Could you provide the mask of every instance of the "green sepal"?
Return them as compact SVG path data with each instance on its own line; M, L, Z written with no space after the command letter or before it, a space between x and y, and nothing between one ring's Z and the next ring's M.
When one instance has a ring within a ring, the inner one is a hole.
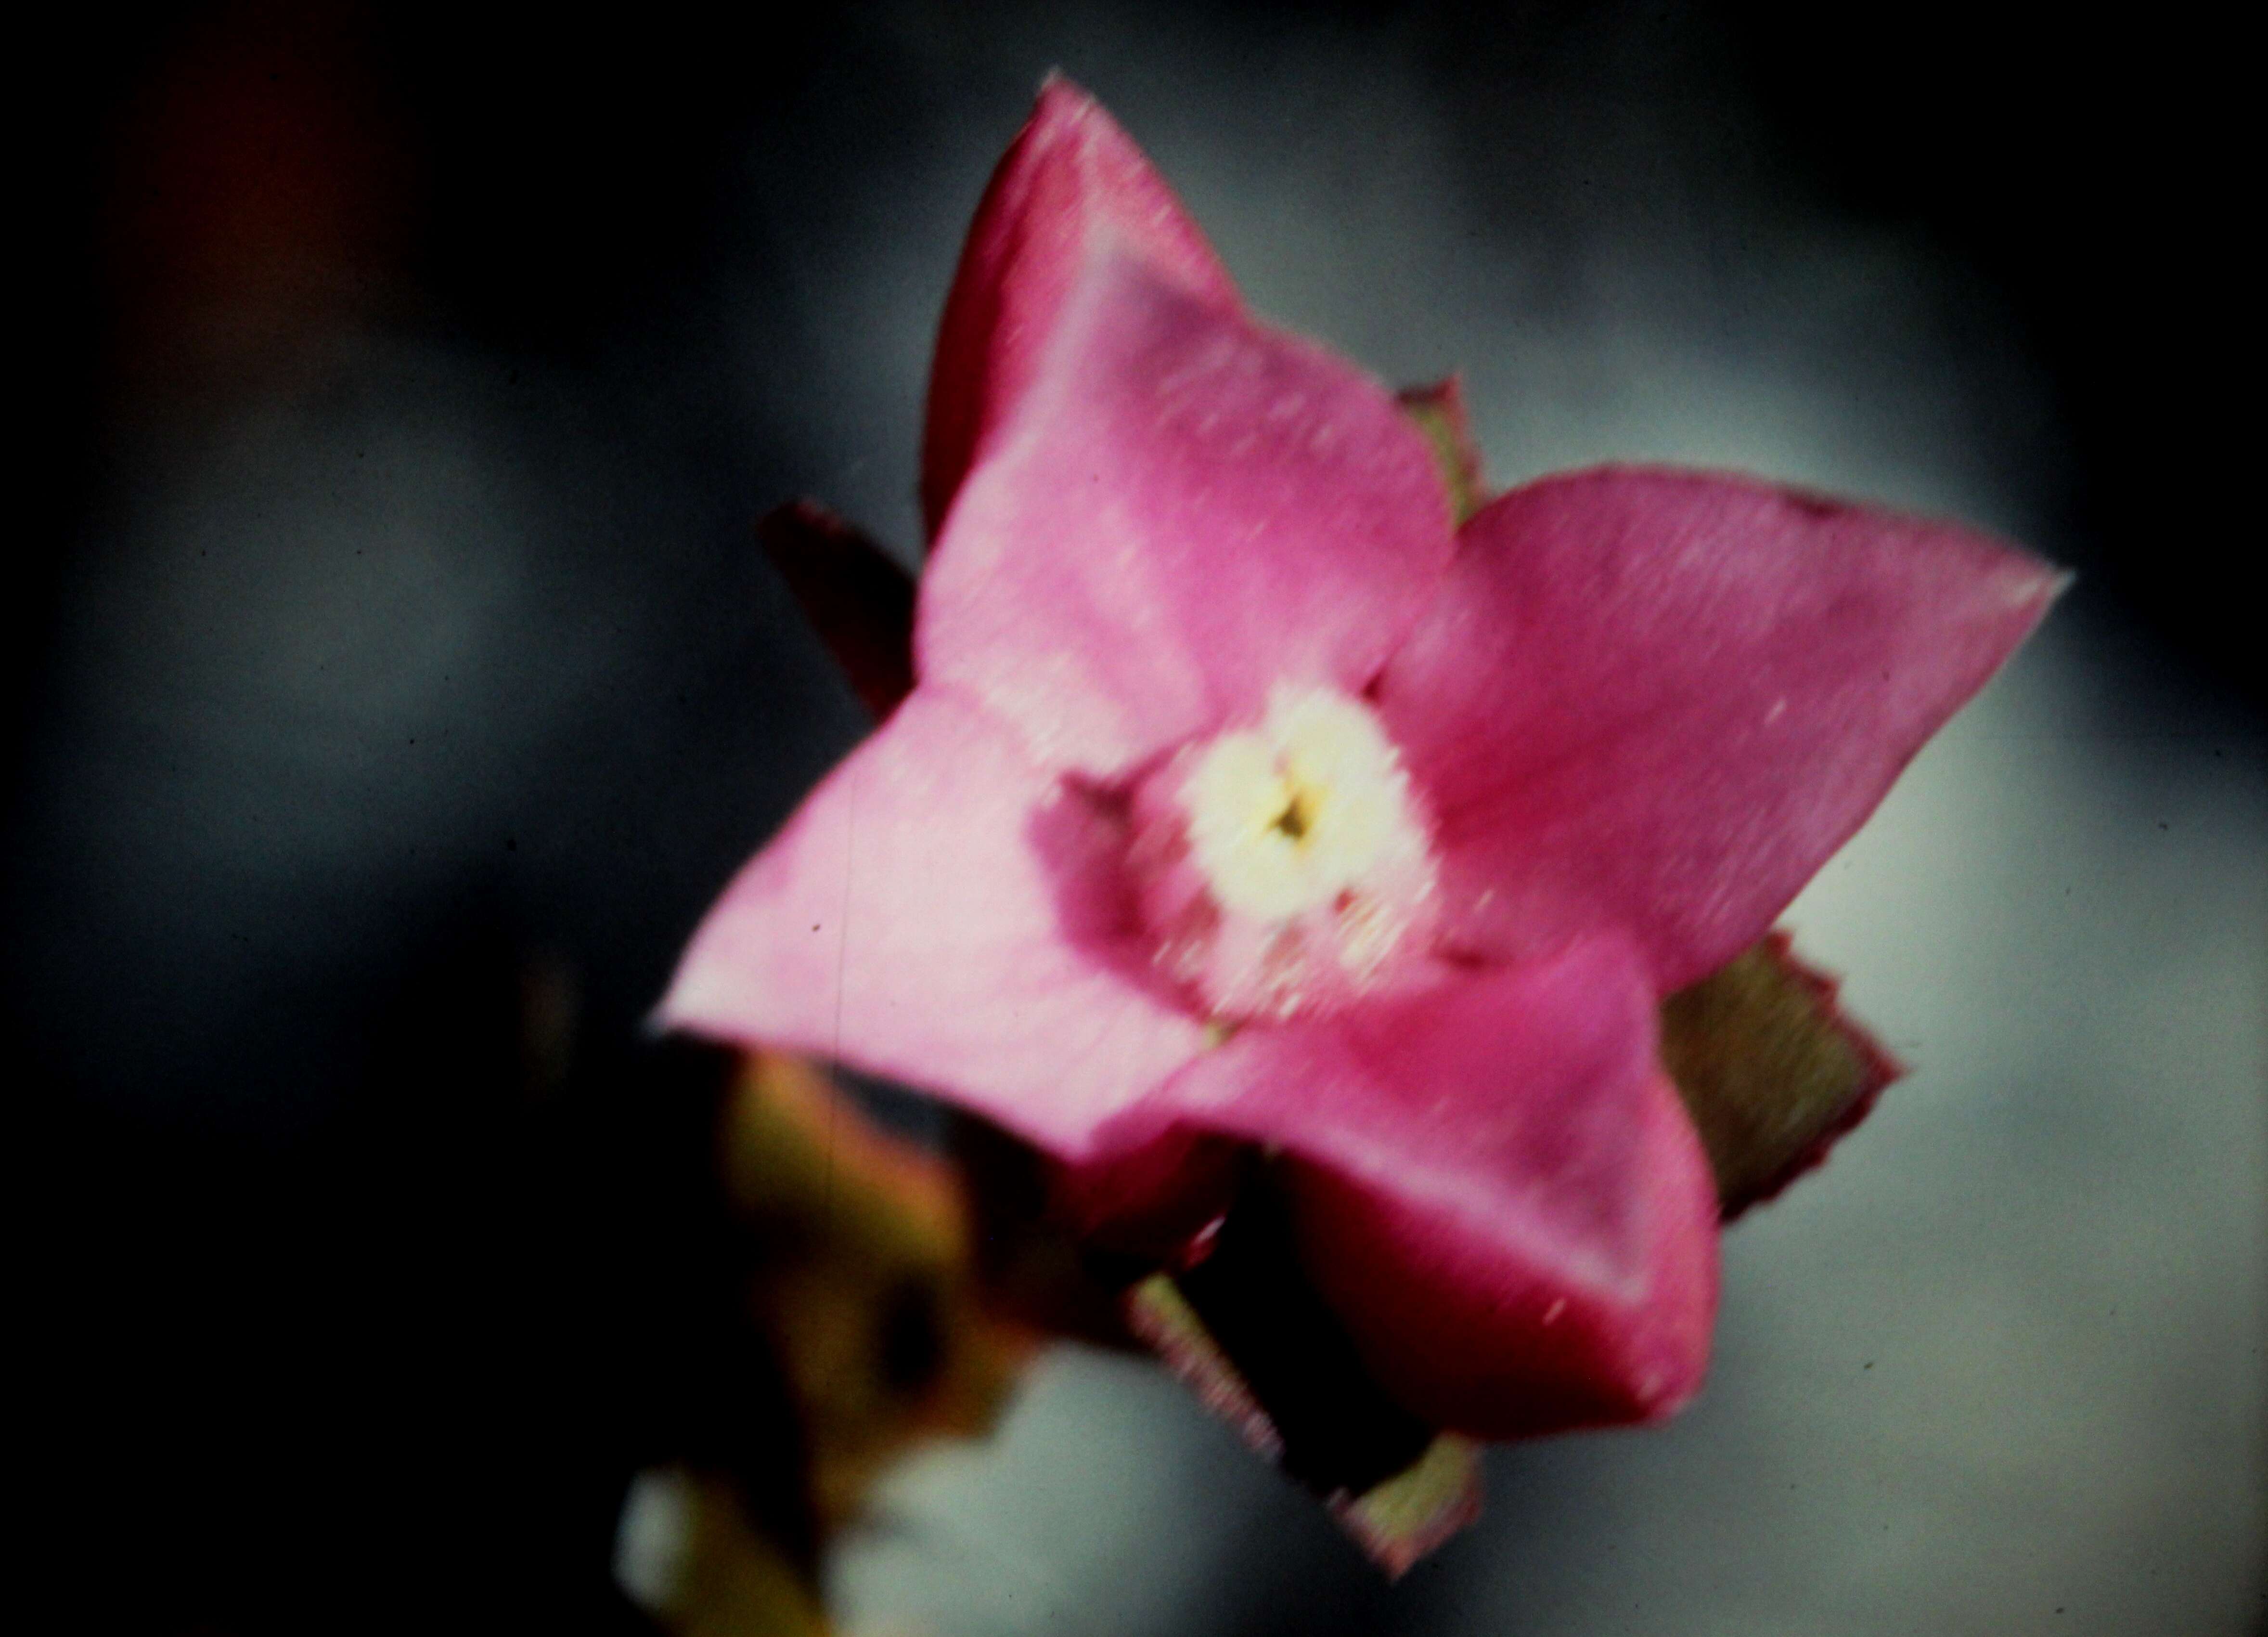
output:
M1388 1574L1396 1576L1478 1515L1481 1486L1478 1450L1469 1441L1428 1425L1393 1399L1373 1377L1347 1331L1304 1275L1288 1207L1267 1161L1260 1160L1231 1207L1174 1272L1156 1272L1130 1286L1123 1301L1128 1326L1252 1447L1324 1501L1339 1523Z
M1723 1218L1727 1220L1778 1192L1797 1176L1821 1162L1835 1141L1865 1117L1885 1087L1904 1072L1896 1058L1837 1005L1837 983L1794 957L1786 934L1776 931L1709 977L1667 998L1660 1010L1660 1055L1697 1129L1716 1176Z
M1403 1465L1358 1492L1338 1487L1322 1496L1334 1518L1389 1578L1398 1578L1425 1556L1475 1521L1481 1510L1483 1482L1479 1448L1456 1434L1436 1433ZM1171 1275L1158 1272L1132 1286L1123 1298L1128 1324L1212 1412L1228 1422L1257 1454L1282 1464L1287 1447L1273 1419Z
M1406 388L1397 394L1397 402L1427 439L1451 503L1453 522L1459 527L1489 500L1477 447L1472 437L1459 378L1454 375L1432 385Z

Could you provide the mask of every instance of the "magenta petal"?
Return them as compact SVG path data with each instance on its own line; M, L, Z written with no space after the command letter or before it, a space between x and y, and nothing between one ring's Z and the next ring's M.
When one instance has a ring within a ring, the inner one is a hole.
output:
M1653 1053L1653 996L1638 953L1618 939L1596 938L1528 967L1456 974L1426 995L1312 1024L1247 1030L1197 1060L1105 1139L1138 1140L1166 1120L1227 1132L1279 1147L1289 1157L1306 1268L1383 1383L1409 1408L1436 1424L1492 1439L1668 1414L1697 1390L1705 1367L1716 1289L1716 1196L1705 1154Z
M1234 287L1197 227L1134 144L1100 106L1070 81L1052 77L1042 88L1034 113L997 169L980 205L946 306L932 372L924 440L922 493L929 528L933 536L986 437L1005 421L1035 373L1062 309L1089 259L1107 248L1138 256L1199 299L1227 309L1239 304Z
M1135 260L1104 258L1083 279L1047 365L1008 428L966 481L924 582L916 636L918 675L961 689L1020 727L1042 761L1101 777L1122 776L1150 752L1261 712L1276 686L1363 688L1431 598L1454 550L1445 494L1425 440L1381 386L1325 351L1192 299Z
M1838 504L1742 478L1666 470L1609 468L1543 480L1505 495L1471 520L1439 600L1384 673L1380 704L1435 809L1450 901L1465 915L1449 937L1493 958L1517 958L1602 923L1629 928L1643 943L1662 992L1699 978L1763 935L1777 913L1869 814L1919 747L2001 664L2042 616L2063 579L2043 563L1970 529Z
M1106 970L1067 936L1064 915L1083 891L1108 896L1109 837L1078 799L1059 796L1053 778L1032 764L1010 733L965 702L922 689L816 790L775 841L740 873L700 926L660 1008L660 1021L708 1036L820 1055L946 1095L1068 1159L1083 1154L1094 1125L1161 1081L1201 1049L1202 1025Z

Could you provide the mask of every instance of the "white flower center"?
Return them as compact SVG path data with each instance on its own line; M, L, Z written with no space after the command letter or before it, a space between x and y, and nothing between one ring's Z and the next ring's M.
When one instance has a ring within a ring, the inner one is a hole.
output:
M1427 947L1436 873L1423 807L1378 717L1359 701L1332 690L1278 694L1261 723L1186 748L1138 793L1131 864L1160 969L1190 989L1215 1018L1276 1017L1337 1007L1390 980Z
M1424 838L1411 812L1407 778L1374 713L1344 694L1319 691L1295 697L1278 696L1260 728L1222 734L1204 750L1182 792L1192 852L1222 910L1267 920L1287 920L1329 902L1366 880L1393 853L1424 850Z

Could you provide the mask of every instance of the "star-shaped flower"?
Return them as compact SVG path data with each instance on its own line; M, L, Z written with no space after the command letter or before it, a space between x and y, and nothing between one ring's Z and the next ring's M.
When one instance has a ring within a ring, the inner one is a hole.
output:
M706 1036L825 1056L923 1088L994 1120L1063 1161L1095 1218L1204 1225L1209 1171L1187 1161L1209 1139L1253 1145L1275 1156L1303 1269L1388 1391L1431 1423L1492 1438L1670 1412L1702 1380L1716 1294L1719 1198L1706 1154L1657 1051L1660 1004L1756 945L1792 896L1869 814L1905 763L2036 623L2061 582L2039 561L1965 528L1844 505L1737 476L1615 467L1543 479L1494 498L1463 521L1426 439L1390 392L1322 349L1256 322L1167 188L1095 104L1057 80L993 179L947 303L932 386L923 482L934 547L918 595L913 691L733 882L698 931L662 1007L665 1021Z

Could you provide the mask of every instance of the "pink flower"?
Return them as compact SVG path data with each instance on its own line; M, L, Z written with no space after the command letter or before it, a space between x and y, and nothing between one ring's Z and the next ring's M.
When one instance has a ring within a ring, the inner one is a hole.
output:
M1326 350L1257 323L1167 187L1099 107L1057 80L992 181L946 306L930 405L923 490L936 538L917 612L915 690L734 881L699 929L662 1007L665 1022L718 1038L820 1054L922 1087L998 1122L1072 1167L1097 1213L1202 1220L1204 1168L1183 1164L1194 1137L1262 1145L1279 1157L1305 1268L1389 1392L1432 1423L1491 1437L1668 1413L1701 1382L1716 1295L1718 1201L1705 1156L1655 1051L1658 1003L1746 948L1877 803L1904 764L2037 623L2060 582L2043 564L1969 530L1828 501L1741 477L1609 468L1540 480L1489 502L1459 529L1429 446L1388 391Z

